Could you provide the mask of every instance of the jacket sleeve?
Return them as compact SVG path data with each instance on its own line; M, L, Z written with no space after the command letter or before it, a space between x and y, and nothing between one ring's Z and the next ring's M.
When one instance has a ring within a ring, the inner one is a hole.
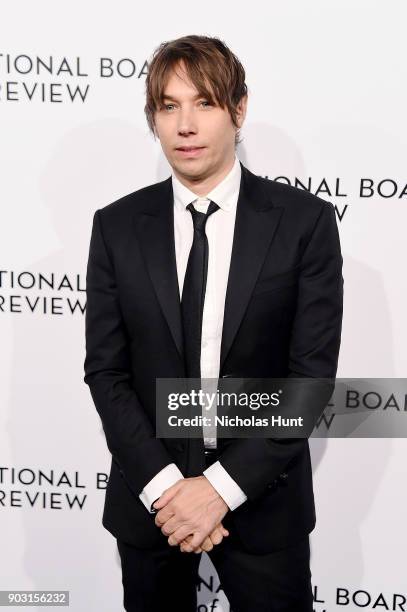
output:
M84 364L84 381L89 387L96 408L101 420L106 439L107 445L125 480L134 494L138 496L149 481L167 465L173 462L162 442L156 438L152 424L144 410L131 383L131 373L129 349L129 341L120 308L114 270L103 235L100 210L94 213L86 277L86 294L87 298L85 320L86 354Z
M333 204L325 202L318 217L302 258L296 310L289 349L289 378L317 378L332 379L331 391L333 391L339 353L342 323L343 295L342 259L339 236ZM222 465L246 494L249 500L256 500L279 475L286 470L289 463L304 450L309 440L305 437L280 439L262 438L244 438L236 440L225 449L219 459ZM321 402L320 416L325 408L329 395L325 402ZM311 384L309 397L316 398ZM304 395L299 400L304 403Z

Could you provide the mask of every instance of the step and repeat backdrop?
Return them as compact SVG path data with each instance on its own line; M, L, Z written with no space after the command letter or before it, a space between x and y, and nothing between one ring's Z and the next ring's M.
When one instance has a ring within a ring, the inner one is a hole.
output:
M407 322L406 251L407 204L406 139L406 5L402 2L252 2L248 5L206 3L192 6L189 2L138 4L126 0L55 4L50 0L18 4L5 0L0 25L0 517L0 590L62 590L70 592L70 610L108 612L122 610L121 571L115 540L100 524L110 459L101 425L83 377L86 268L93 211L139 188L169 177L170 169L159 145L149 133L143 112L146 74L151 53L162 41L194 33L221 37L237 55L246 68L250 103L237 155L254 173L306 189L335 204L344 258L345 306L338 377L403 377L406 373ZM407 610L407 575L405 570L407 483L407 440L403 438L361 438L355 434L344 439L311 438L317 522L311 537L315 611ZM229 605L206 554L200 563L199 610L229 611Z

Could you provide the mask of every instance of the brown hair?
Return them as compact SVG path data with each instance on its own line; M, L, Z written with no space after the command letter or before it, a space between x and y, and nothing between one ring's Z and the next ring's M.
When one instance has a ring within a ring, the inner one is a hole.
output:
M236 106L243 96L247 95L248 89L245 83L245 71L240 61L220 38L195 35L189 35L174 40L161 43L154 52L148 70L146 81L146 102L144 110L149 128L154 133L154 112L163 104L163 95L169 73L181 60L186 72L199 93L211 102L216 101L222 108L227 107L233 123L237 128L236 117ZM239 129L236 134L235 145L239 143Z

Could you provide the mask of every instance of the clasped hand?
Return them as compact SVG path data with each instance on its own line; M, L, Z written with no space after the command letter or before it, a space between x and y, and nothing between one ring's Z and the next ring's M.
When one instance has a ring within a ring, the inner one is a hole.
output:
M155 517L155 523L168 538L169 545L174 546L179 545L182 552L198 552L211 550L215 544L219 544L229 533L223 526L221 522L229 507L204 475L190 478L181 479L164 491L162 495L153 505L158 511Z

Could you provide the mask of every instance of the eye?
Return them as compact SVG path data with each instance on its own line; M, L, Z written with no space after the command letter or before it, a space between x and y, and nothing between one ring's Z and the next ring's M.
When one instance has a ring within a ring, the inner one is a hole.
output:
M174 104L169 103L169 104L162 105L164 106L162 107L166 110L170 110L172 109L168 107L174 107Z
M204 105L211 106L210 102L206 100L202 100L200 103Z

